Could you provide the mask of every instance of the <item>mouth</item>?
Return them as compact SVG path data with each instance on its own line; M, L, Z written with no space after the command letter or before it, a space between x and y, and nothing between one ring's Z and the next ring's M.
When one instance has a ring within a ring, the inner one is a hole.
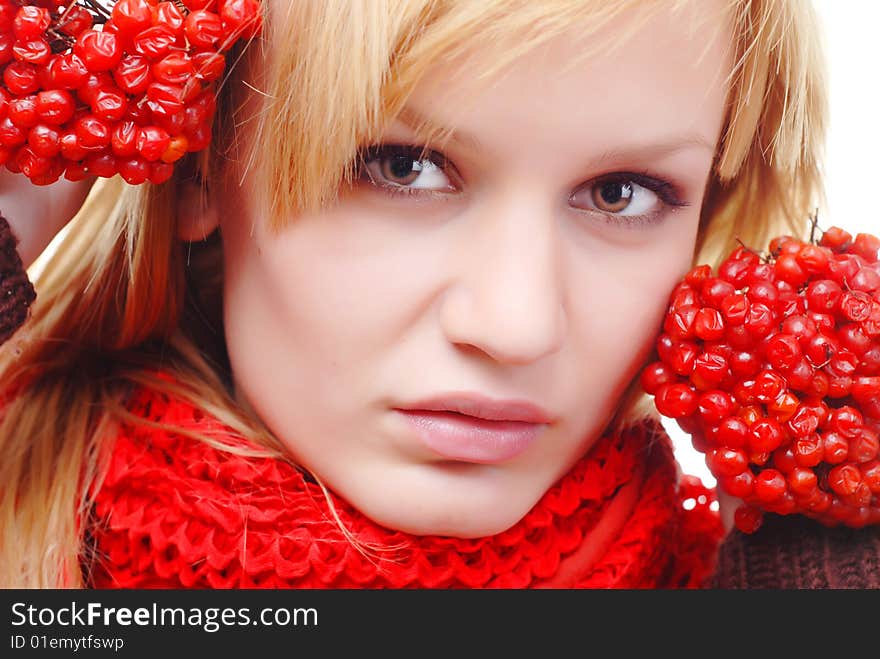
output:
M422 444L444 459L486 464L497 464L511 459L527 450L549 424L507 420L491 420L451 411L411 409L395 409L409 424Z

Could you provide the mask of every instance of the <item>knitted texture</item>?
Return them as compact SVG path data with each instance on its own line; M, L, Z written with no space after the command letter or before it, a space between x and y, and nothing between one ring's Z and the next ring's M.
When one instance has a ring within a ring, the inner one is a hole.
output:
M715 588L739 589L880 589L880 527L872 526L856 529L845 527L827 527L800 515L781 516L767 514L759 531L749 535L735 531L727 537L720 548L716 572L709 585Z
M340 523L368 550L361 552L341 531L319 486L286 460L240 456L180 435L137 424L123 427L113 443L107 475L97 492L89 528L91 562L83 568L89 583L98 588L523 588L550 583L562 568L568 576L566 587L599 588L697 587L709 573L722 528L705 489L695 493L692 480L679 492L669 438L653 439L654 425L604 438L513 527L495 536L472 539L411 535L378 526L337 496L333 499ZM645 473L633 510L601 556L582 571L570 562L617 492L639 472ZM209 432L225 444L249 445L189 404L141 389L129 406L141 418ZM685 511L683 500L700 501Z
M9 339L14 333L27 319L29 307L36 298L36 293L16 248L18 241L6 219L0 213L0 344Z

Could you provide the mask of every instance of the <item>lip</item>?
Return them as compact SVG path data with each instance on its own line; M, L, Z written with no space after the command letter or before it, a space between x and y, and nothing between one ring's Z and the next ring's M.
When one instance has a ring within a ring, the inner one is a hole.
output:
M552 423L555 419L542 407L530 401L522 399L495 399L481 394L469 392L452 392L424 399L398 407L402 409L409 410L452 412L492 421L515 421L534 424Z
M451 412L396 409L410 425L421 442L436 454L450 460L489 464L495 464L509 460L528 449L547 425L512 421L494 421Z
M419 439L428 448L445 459L487 464L495 464L511 459L527 450L554 418L537 404L521 399L494 399L480 394L457 392L428 398L394 409L404 417Z

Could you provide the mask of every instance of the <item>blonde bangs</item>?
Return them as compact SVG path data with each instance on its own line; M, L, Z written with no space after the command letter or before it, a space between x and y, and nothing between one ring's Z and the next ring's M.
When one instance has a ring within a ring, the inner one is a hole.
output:
M358 148L379 139L389 121L399 115L419 82L437 62L463 61L468 82L486 84L526 53L578 26L577 36L584 42L580 56L569 64L575 67L595 54L619 48L657 11L676 12L689 4L688 0L650 4L639 0L557 0L542 2L507 0L472 2L437 0L332 0L291 3L267 21L272 31L265 40L278 45L267 59L268 72L264 84L265 107L261 109L249 163L256 167L264 166L257 178L264 186L263 197L269 200L271 225L277 231L298 213L319 211L335 200L341 185L353 182ZM444 142L451 131L423 124L414 126L417 135L426 145ZM475 46L490 50L490 57L468 58ZM717 23L712 26L694 25L693 30L722 29ZM614 39L596 36L607 26Z

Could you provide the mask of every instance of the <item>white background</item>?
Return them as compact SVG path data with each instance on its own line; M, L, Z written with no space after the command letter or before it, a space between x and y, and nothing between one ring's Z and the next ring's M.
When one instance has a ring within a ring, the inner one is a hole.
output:
M821 226L837 225L854 234L860 231L880 235L880 210L871 193L880 183L880 112L880 39L876 30L880 22L880 2L873 0L812 0L822 20L825 37L825 47L829 73L831 124L828 136L825 170L828 199L827 208L819 208ZM706 485L715 485L715 480L706 467L702 455L692 449L689 438L672 422L665 420L664 424L674 440L678 458L684 472L700 476Z

